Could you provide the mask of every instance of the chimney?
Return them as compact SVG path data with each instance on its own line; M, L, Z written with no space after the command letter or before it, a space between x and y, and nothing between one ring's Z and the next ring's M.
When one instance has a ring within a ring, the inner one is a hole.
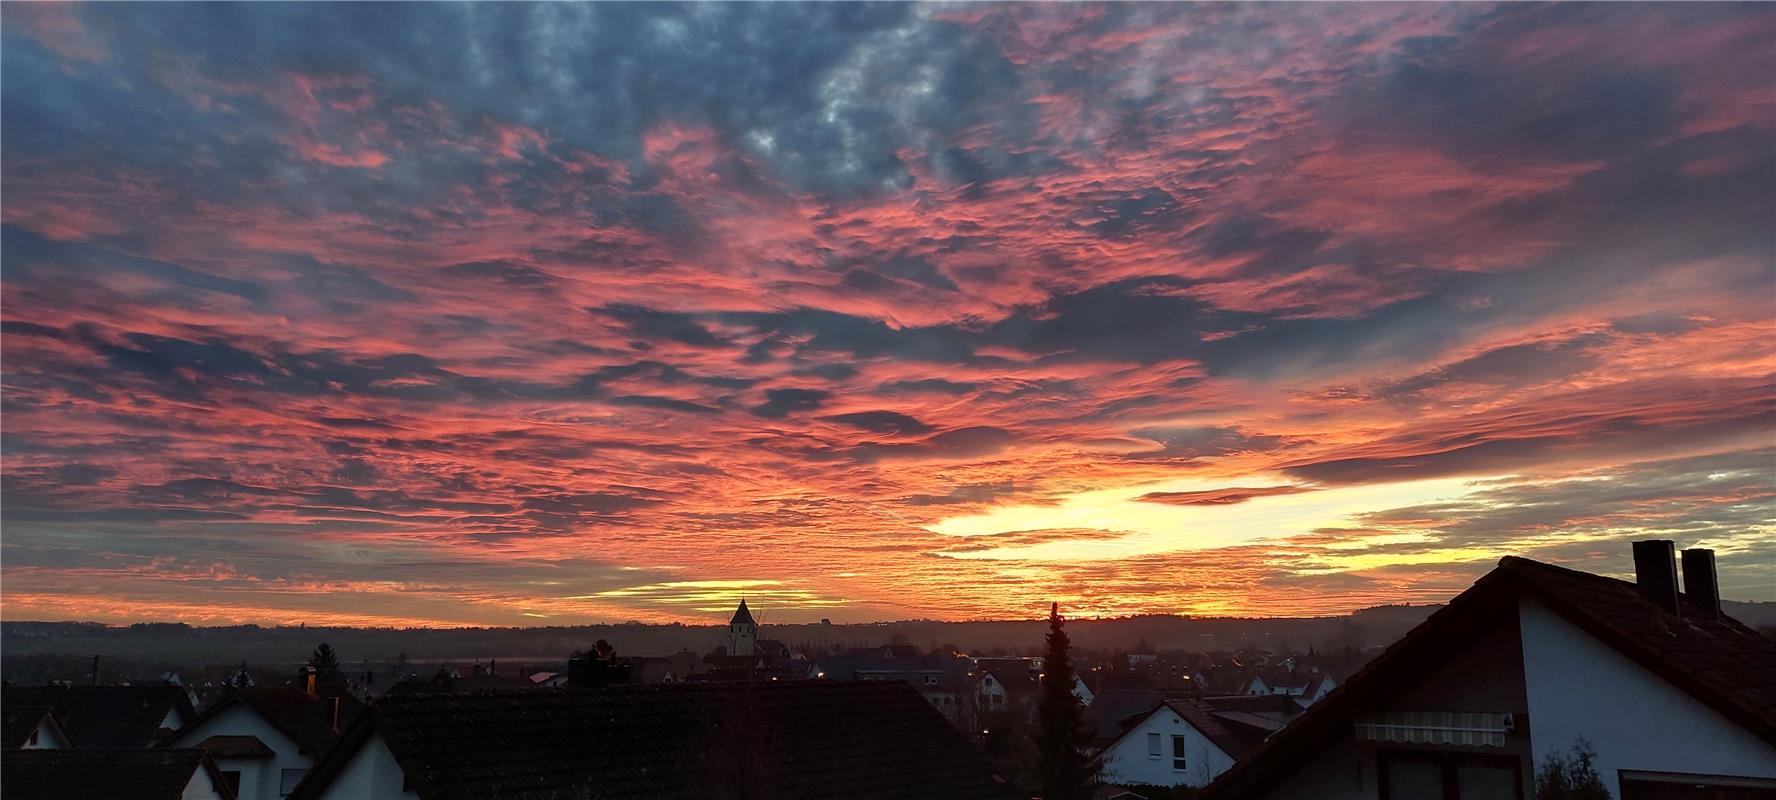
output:
M340 732L340 716L341 698L337 696L330 698L331 712L331 731L336 734Z
M312 697L317 695L317 669L311 665L302 667L300 671L304 687L304 691Z
M1682 550L1682 569L1685 594L1690 603L1704 612L1705 616L1718 619L1722 612L1714 551L1710 549L1695 548Z
M1676 615L1681 615L1678 599L1678 582L1674 542L1670 540L1645 540L1632 543L1637 588L1646 599L1666 612Z
M90 678L92 687L99 685L100 656L96 654L92 657L91 677Z

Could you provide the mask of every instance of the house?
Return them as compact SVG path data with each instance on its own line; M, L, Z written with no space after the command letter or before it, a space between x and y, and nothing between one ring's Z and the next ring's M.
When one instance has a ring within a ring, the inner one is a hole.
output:
M1103 769L1099 779L1111 785L1182 786L1200 787L1209 783L1302 711L1291 697L1276 695L1192 699L1167 699L1128 722L1120 736L1099 751Z
M146 748L152 746L196 717L189 698L183 688L167 685L133 686L79 686L52 685L36 687L6 687L0 691L0 707L47 707L51 709L68 741L82 749Z
M877 650L858 650L848 654L823 656L811 664L807 676L811 679L865 682L900 682L914 685L923 697L948 719L955 720L959 718L962 700L970 696L968 681L957 660L903 653L898 656L888 646Z
M236 800L213 763L203 751L164 749L97 750L37 749L0 752L0 794L8 800L195 800Z
M1326 696L1337 684L1330 674L1315 669L1287 667L1279 667L1257 671L1252 674L1250 682L1240 694L1257 695L1282 695L1294 698L1303 709Z
M272 800L288 795L311 767L337 742L340 732L362 713L364 706L341 686L325 687L310 683L305 686L267 686L234 691L166 741L165 747L198 749L208 753L239 800Z
M1003 678L991 671L980 675L975 685L975 699L978 708L990 712L1021 711L1027 713L1033 711L1038 680L1032 675L1021 672L1009 672Z
M0 709L0 735L5 750L35 749L66 749L73 746L49 706L8 705Z
M1633 544L1635 581L1628 582L1510 556L1210 785L1203 796L1211 800L1291 798L1341 799L1417 797L1468 800L1529 797L1537 764L1570 751L1581 739L1595 752L1594 769L1613 796L1622 800L1769 797L1776 791L1776 643L1722 613L1712 551L1684 550L1682 595L1671 541L1654 539Z
M1093 725L1095 743L1102 747L1117 739L1126 731L1128 720L1145 714L1160 706L1169 694L1154 688L1102 689L1086 709L1086 719Z
M585 691L531 691L469 695L390 695L373 705L292 795L293 800L405 798L424 799L513 797L682 798L777 797L806 799L939 797L960 800L1007 800L1014 795L982 757L907 684L807 681L790 683L633 685Z

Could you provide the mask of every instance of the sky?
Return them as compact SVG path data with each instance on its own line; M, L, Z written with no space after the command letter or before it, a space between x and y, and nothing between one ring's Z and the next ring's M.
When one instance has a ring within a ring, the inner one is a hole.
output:
M1009 618L1040 615L1052 599L1075 616L1171 613L1280 616L1447 600L1509 553L1618 576L1631 572L1628 541L1653 537L1716 549L1728 599L1776 601L1776 6L1708 5L92 4L7 3L0 11L0 304L1 614L7 619L407 625L552 625L633 620L719 622L742 595L764 622Z

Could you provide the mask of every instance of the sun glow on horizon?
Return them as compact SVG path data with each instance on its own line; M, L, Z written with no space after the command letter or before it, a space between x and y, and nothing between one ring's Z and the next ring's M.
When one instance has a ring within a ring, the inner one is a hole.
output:
M982 514L948 518L928 528L935 533L970 540L1040 530L1084 530L1122 533L1113 538L1060 539L1033 544L964 551L938 551L943 556L978 559L1078 560L1118 559L1183 550L1208 549L1286 540L1326 529L1362 527L1361 515L1382 508L1413 507L1458 499L1471 491L1477 482L1497 480L1504 476L1471 476L1317 489L1267 478L1220 480L1191 479L1080 493L1052 506L1010 506ZM1231 484L1254 488L1306 488L1301 492L1260 496L1232 504L1179 505L1138 499L1156 493L1201 492Z

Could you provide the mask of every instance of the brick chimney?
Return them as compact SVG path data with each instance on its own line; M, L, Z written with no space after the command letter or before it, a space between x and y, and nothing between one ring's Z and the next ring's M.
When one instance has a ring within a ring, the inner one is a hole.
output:
M1681 551L1684 592L1691 605L1702 611L1705 616L1718 619L1722 612L1714 550L1695 548Z
M315 667L311 665L306 665L301 668L299 673L301 677L304 690L311 697L317 696L317 671Z
M1632 543L1637 588L1643 597L1666 612L1681 616L1679 601L1675 546L1671 540L1645 540Z

